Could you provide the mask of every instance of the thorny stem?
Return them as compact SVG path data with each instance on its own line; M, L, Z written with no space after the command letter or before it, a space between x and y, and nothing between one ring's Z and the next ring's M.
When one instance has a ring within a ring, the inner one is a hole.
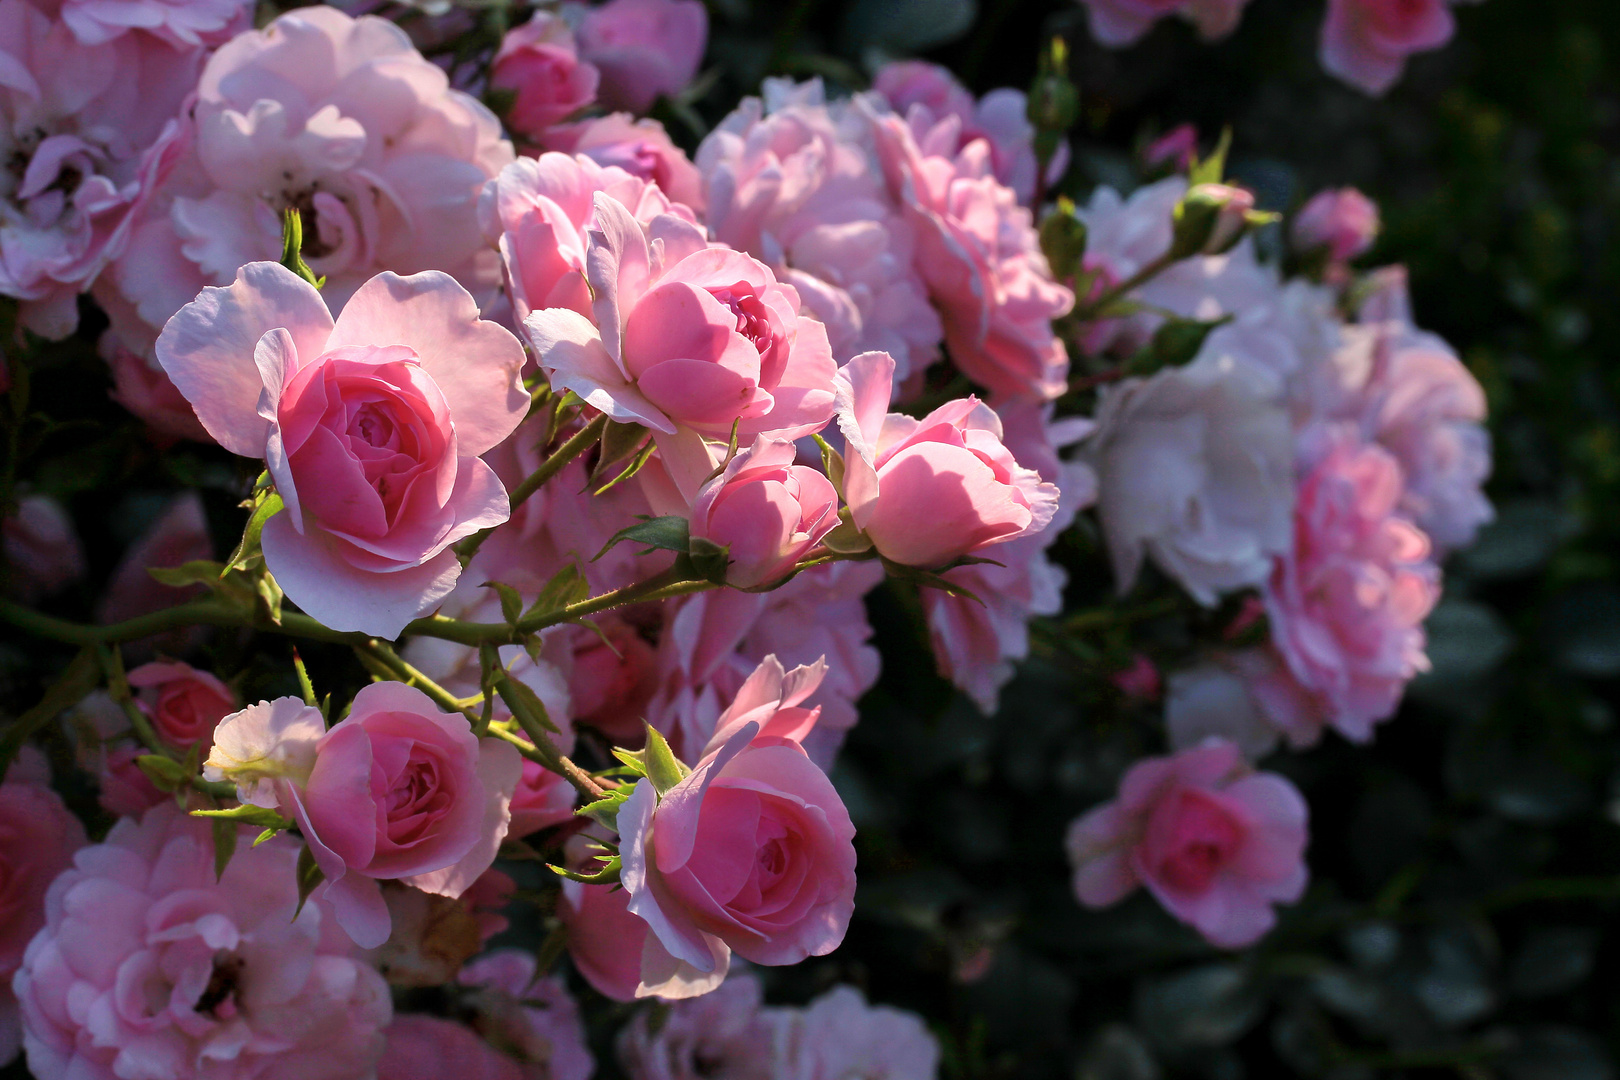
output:
M523 481L509 493L509 506L514 510L554 477L573 460L588 450L600 437L608 421L606 414L599 414L557 448ZM457 553L464 564L469 563L496 526L492 526L476 533L456 546Z
M532 742L497 724L491 724L489 734L513 745L522 756L565 778L583 795L592 801L602 798L607 792L597 781L567 757L559 752L544 731L540 729L541 741ZM525 727L525 734L530 734L529 729Z

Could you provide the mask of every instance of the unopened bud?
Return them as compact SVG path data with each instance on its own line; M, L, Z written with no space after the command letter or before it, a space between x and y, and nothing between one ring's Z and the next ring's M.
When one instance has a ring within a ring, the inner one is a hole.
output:
M1240 241L1255 221L1253 193L1226 184L1202 183L1191 188L1176 207L1174 213L1174 229L1171 253L1177 259L1198 255L1217 255L1228 251Z
M1040 59L1038 71L1027 98L1026 116L1036 130L1034 146L1038 158L1043 164L1052 158L1065 135L1078 119L1080 102L1079 92L1068 76L1068 49L1063 37L1054 37Z
M1047 259L1053 276L1057 281L1067 281L1078 272L1082 264L1088 240L1088 230L1085 222L1077 216L1074 203L1066 198L1060 198L1054 211L1041 223L1039 235L1041 248Z

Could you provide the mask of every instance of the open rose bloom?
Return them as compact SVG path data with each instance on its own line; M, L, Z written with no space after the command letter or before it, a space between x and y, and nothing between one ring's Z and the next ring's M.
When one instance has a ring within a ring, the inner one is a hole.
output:
M292 600L329 626L395 637L409 620L429 611L453 589L461 568L448 545L509 516L507 495L495 473L477 457L508 436L524 416L528 398L518 379L523 350L509 332L480 318L471 296L446 274L380 275L356 292L335 322L320 293L277 263L250 263L228 288L208 288L168 324L157 346L160 360L209 433L229 451L264 460L286 508L267 522L262 535L266 562Z

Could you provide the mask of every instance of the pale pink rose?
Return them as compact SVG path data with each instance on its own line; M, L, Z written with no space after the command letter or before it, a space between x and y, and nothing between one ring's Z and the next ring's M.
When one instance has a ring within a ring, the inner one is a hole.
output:
M0 521L0 551L4 557L6 591L30 604L83 578L86 572L85 553L72 520L59 502L47 495L28 495L18 500L16 511Z
M96 295L124 343L145 356L168 319L208 285L228 286L246 263L280 258L283 210L299 209L303 219L303 255L316 274L328 277L324 295L334 311L377 272L445 271L486 301L499 284L498 258L480 241L475 210L480 189L514 156L493 114L467 94L449 88L446 74L419 54L401 29L377 17L355 18L320 4L287 12L264 28L238 36L213 54L196 85L196 103L184 125L183 150L141 214L117 263L97 281Z
M104 842L82 850L45 899L46 926L32 942L13 984L22 1005L29 1067L35 1077L105 1080L139 1075L191 1080L340 1080L370 1074L392 1012L388 987L371 967L352 958L350 944L319 897L299 907L295 868L300 846L284 835L253 847L254 830L245 829L227 870L216 883L211 826L166 804L115 825Z
M1407 682L1428 667L1423 622L1439 597L1440 581L1428 537L1397 512L1404 484L1399 463L1381 447L1364 443L1347 425L1328 425L1301 435L1302 477L1295 510L1293 550L1279 560L1264 593L1273 641L1298 686L1318 701L1327 723L1355 742L1369 741L1374 724L1392 715Z
M30 939L44 925L47 890L57 875L71 865L75 853L87 843L83 827L49 786L49 769L42 754L24 745L0 785L0 880L5 884L0 890L0 1066L11 1061L20 1049L22 1036L17 1001L11 990L12 977L22 963Z
M727 548L729 559L724 578L730 586L744 589L783 579L838 523L838 496L831 482L817 469L797 464L795 443L759 436L749 448L737 454L718 475L699 489L691 514L690 535Z
M588 885L564 880L556 914L567 929L569 954L577 970L593 988L610 999L627 1003L635 1000L641 980L641 960L645 941L650 931L646 923L627 909L629 895L622 889L606 885Z
M211 744L213 731L218 722L238 708L235 693L211 673L197 670L181 662L151 662L128 671L128 683L136 692L136 705L147 715L160 738L176 748L186 749L196 744L204 753Z
M1309 200L1295 217L1292 226L1292 239L1296 248L1304 252L1325 250L1331 263L1346 263L1370 249L1380 230L1380 216L1377 204L1353 187L1323 190Z
M602 83L599 95L605 105L644 114L660 95L673 97L695 77L707 43L708 24L706 8L699 0L611 0L586 11L578 27L579 53L601 71Z
M422 1014L399 1014L383 1033L386 1042L376 1066L376 1080L433 1080L453 1075L459 1080L526 1080L526 1073L516 1059L498 1050L470 1028L455 1021Z
M477 211L485 238L500 249L515 320L523 321L532 311L563 307L589 317L592 312L592 293L586 282L586 258L589 233L597 227L594 196L601 191L628 209L637 221L648 223L669 213L696 224L688 207L672 203L656 185L616 166L602 166L589 158L548 152L535 159L519 158L485 186Z
M781 966L833 951L842 940L853 908L854 870L853 826L836 790L793 739L759 734L758 722L749 721L679 783L658 797L650 780L640 780L619 813L623 886L630 895L628 908L652 927L643 955L640 995L686 996L707 991L724 974L732 951L754 962Z
M1198 154L1198 132L1196 126L1190 123L1182 123L1149 144L1142 152L1143 162L1151 168L1167 167L1173 171L1178 172L1187 170Z
M290 600L331 628L395 637L411 619L431 611L453 588L461 569L450 544L508 519L507 494L493 471L478 458L515 430L527 411L528 395L520 382L523 349L508 331L479 317L474 299L449 276L432 270L406 278L381 273L354 294L334 324L321 293L277 263L249 263L229 288L209 288L171 319L157 345L158 358L210 434L230 452L264 459L287 509L267 520L262 536L265 561Z
M600 73L592 64L579 60L573 36L562 17L549 11L537 11L527 22L507 32L491 63L488 82L493 89L511 91L515 97L505 119L512 130L536 142L542 139L549 128L594 102Z
M555 390L570 390L617 421L639 423L670 436L680 427L725 439L737 424L742 438L768 432L792 439L819 429L832 417L835 368L823 324L800 314L797 293L755 258L721 247L709 248L700 230L673 214L660 214L644 227L618 200L597 192L593 227L586 242L586 279L591 287L593 320L568 307L534 311L522 326Z
M1034 146L1035 129L1028 118L1026 93L1013 88L997 88L976 101L948 69L924 61L908 60L887 63L874 77L873 90L910 124L920 139L937 124L954 120L959 133L954 153L981 137L989 142L995 178L1017 193L1019 201L1028 206L1036 191L1039 165ZM1058 182L1066 170L1070 156L1067 141L1060 143L1047 168L1046 185Z
M840 368L840 427L846 439L844 494L854 524L867 535L884 558L909 566L936 567L988 546L1041 532L1058 510L1059 489L1016 461L1003 442L1003 426L995 412L972 396L947 403L920 420L887 410L894 361L885 354L868 352Z
M636 119L631 113L615 112L607 115L555 126L548 131L544 141L547 149L583 155L603 166L614 166L631 175L653 183L672 200L701 212L705 204L701 178L697 168L680 147L676 146L661 123L651 118Z
M1063 344L1053 333L1051 322L1073 308L1074 294L1053 280L1029 210L1019 205L1015 193L995 179L990 141L978 138L957 149L953 123L938 124L919 141L911 127L897 115L873 116L877 148L890 193L903 204L916 233L915 265L943 319L946 343L953 361L970 378L999 395L1054 398L1066 390L1068 361Z
M869 119L848 101L827 102L819 79L801 84L767 78L760 98L747 98L705 138L695 157L703 179L712 237L767 262L778 275L798 289L806 312L825 324L837 360L870 350L888 351L896 358L898 381L936 361L943 327L928 301L927 288L914 263L914 230L886 188L874 151Z
M718 751L745 725L756 724L760 738L784 739L801 746L817 724L821 711L819 706L806 708L803 703L818 689L828 670L824 656L813 663L787 671L775 655L768 655L745 681L731 702L716 720L714 731L702 753L704 758Z
M373 949L387 939L391 922L376 881L397 878L424 891L450 897L460 896L491 864L510 821L510 802L521 771L521 757L508 742L474 737L464 717L442 713L423 692L394 682L370 683L356 695L348 716L327 731L317 710L289 697L251 706L220 723L204 772L209 779L235 781L242 800L275 807L295 820L326 880L322 887L343 927L360 946Z
M1021 463L1036 469L1043 480L1059 487L1059 509L1045 530L998 546L993 553L994 562L955 567L943 576L972 593L973 597L953 595L938 589L923 589L920 595L939 672L968 694L987 716L996 712L1000 688L1014 676L1014 664L1029 653L1028 622L1033 615L1053 615L1061 610L1067 573L1044 554L1072 522L1078 511L1096 500L1097 478L1087 463L1062 461L1057 451L1089 435L1093 426L1085 419L1072 418L1052 423L1051 408L1026 400L1003 403L998 413L1004 424L1005 442Z
M248 0L61 0L60 17L80 41L87 45L103 44L132 31L142 31L155 35L179 50L218 46L251 26L253 9Z
M178 49L147 34L129 34L90 44L77 39L70 24L72 10L90 5L70 3L60 18L53 18L26 0L0 2L0 63L8 72L0 91L0 147L13 174L0 201L0 294L22 301L20 316L25 327L53 340L68 336L77 325L76 294L85 291L128 241L133 218L168 159L178 134L174 118L194 84L204 56L201 49ZM107 3L107 7L151 10L143 2Z
M724 1077L728 1080L779 1080L786 1075L786 1054L792 1019L786 1010L763 1007L763 993L756 977L740 973L706 996L673 1004L662 1024L654 1026L647 1011L638 1012L617 1038L618 1060L631 1080L702 1080L709 1077Z
M1406 480L1400 508L1445 552L1468 545L1479 528L1495 516L1482 488L1492 468L1491 438L1484 426L1488 406L1483 389L1445 340L1412 326L1403 267L1390 267L1379 273L1377 287L1357 316L1368 329L1356 331L1326 367L1333 373L1333 387L1314 412L1356 421L1364 434L1395 456Z
M1066 843L1078 898L1089 907L1108 907L1143 885L1173 916L1195 927L1212 945L1239 949L1258 940L1275 925L1274 904L1297 902L1306 887L1307 806L1294 785L1282 776L1250 770L1234 743L1214 739L1176 754L1139 761L1123 777L1117 799L1089 812L1071 824Z
M937 1080L941 1057L939 1044L919 1015L883 1005L869 1005L858 989L840 985L814 999L805 1008L791 1013L788 1057L793 1080L842 1080L855 1076L865 1080Z
M590 1080L595 1063L586 1043L586 1035L579 1009L562 979L551 975L537 978L535 955L525 951L511 948L492 951L462 969L458 982L476 991L465 1002L475 1012L475 1023L484 1036L523 1063L521 1075L529 1080Z
M1292 432L1279 380L1267 369L1234 355L1207 349L1188 366L1164 368L1147 380L1127 379L1102 391L1097 412L1097 432L1087 445L1100 482L1099 510L1120 593L1132 587L1147 556L1200 603L1213 608L1220 593L1262 583L1271 572L1273 558L1289 550L1294 489Z
M160 444L178 439L211 442L191 406L156 362L145 358L128 349L111 330L100 339L99 352L108 364L115 384L109 396L149 426Z
M188 562L213 559L214 553L201 500L194 490L180 493L163 510L153 524L126 550L95 610L96 620L102 624L122 622L192 600L206 592L202 585L179 587L159 583L149 574L150 567L175 568ZM160 646L174 653L182 653L199 638L200 628L192 627L186 630L177 630L160 638L146 639L145 651ZM126 657L132 651L126 646Z
M1280 733L1289 734L1297 747L1315 742L1321 731L1319 722L1285 726L1276 722L1263 700L1262 684L1281 666L1270 649L1253 649L1235 653L1218 653L1192 667L1171 673L1166 680L1165 721L1171 749L1177 751L1197 746L1213 736L1236 744L1247 759L1255 762L1275 748Z
M1455 32L1455 22L1446 0L1330 0L1321 33L1320 60L1327 72L1373 96L1382 96L1400 79L1409 55L1443 47Z
M1158 20L1173 14L1182 16L1195 24L1205 41L1217 40L1234 30L1248 0L1079 0L1087 7L1092 35L1102 44L1111 48L1120 48L1133 44L1145 35Z

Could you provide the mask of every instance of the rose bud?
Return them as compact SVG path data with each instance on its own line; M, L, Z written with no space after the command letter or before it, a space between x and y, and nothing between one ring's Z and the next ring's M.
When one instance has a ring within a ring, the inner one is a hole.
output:
M128 684L137 691L136 703L151 720L154 729L165 742L183 749L197 744L205 752L211 744L214 729L221 720L237 708L236 694L215 676L178 662L154 662L139 666L128 673Z
M1244 237L1255 216L1253 194L1241 188L1223 184L1206 183L1193 186L1175 207L1173 238L1170 254L1173 258L1183 259L1198 255L1219 255L1229 250Z
M508 31L490 66L490 87L514 93L514 100L506 115L508 128L537 141L546 130L594 101L600 74L593 65L579 60L572 34L561 17L548 11L537 11L527 23Z
M794 464L797 449L792 441L767 439L761 435L748 450L738 453L720 473L698 491L690 522L690 535L730 549L725 581L730 585L744 589L782 579L838 522L838 498L831 482L818 469Z
M1142 760L1125 773L1117 799L1085 814L1071 825L1067 841L1077 896L1088 907L1109 907L1143 884L1174 917L1192 925L1211 943L1224 948L1242 948L1261 938L1276 923L1272 904L1296 902L1304 892L1308 875L1303 856L1307 840L1307 806L1294 785L1280 775L1254 772L1244 761L1235 743L1213 739L1173 755Z
M322 887L341 925L361 948L376 948L389 938L391 920L377 881L396 879L437 896L460 897L490 866L510 821L510 802L521 771L521 757L509 743L475 737L463 717L443 713L419 690L390 681L365 686L355 697L348 716L327 731L318 710L292 697L250 706L221 722L203 774L210 780L235 782L242 801L278 810L296 822L326 880Z
M1331 263L1345 263L1371 249L1381 228L1378 205L1354 187L1321 191L1306 203L1294 220L1291 234L1295 249L1305 253L1325 250Z
M865 353L840 369L841 403L839 423L850 448L845 457L845 497L854 523L886 559L908 566L936 567L991 545L1042 531L1057 510L1058 488L1018 463L1002 442L1002 425L996 413L973 397L948 402L920 421L900 414L886 414L893 361L886 353Z

